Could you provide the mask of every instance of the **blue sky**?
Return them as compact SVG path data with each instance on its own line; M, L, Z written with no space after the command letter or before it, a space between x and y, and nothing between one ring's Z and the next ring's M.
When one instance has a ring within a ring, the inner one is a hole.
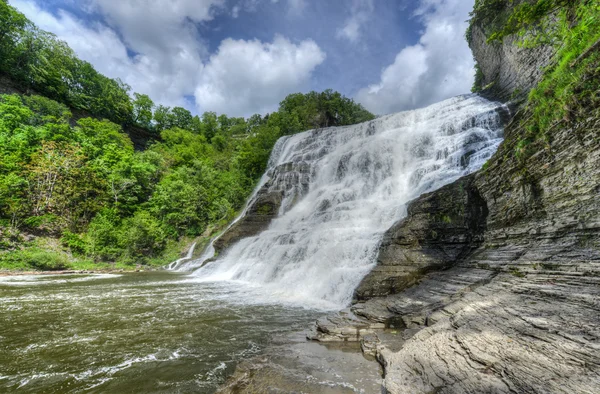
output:
M276 110L278 102L290 93L331 88L353 98L375 113L380 114L421 107L458 94L467 93L472 83L473 73L472 56L463 37L473 0L153 0L8 0L40 27L56 34L70 45L80 57L91 62L99 71L113 78L119 77L138 92L148 94L159 104L185 106L197 114L208 110L235 116L245 116Z

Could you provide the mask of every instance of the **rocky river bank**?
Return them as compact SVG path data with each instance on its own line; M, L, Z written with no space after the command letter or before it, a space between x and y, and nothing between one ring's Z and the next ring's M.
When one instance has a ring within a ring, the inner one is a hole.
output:
M527 132L521 125L529 113L521 106L528 91L538 83L544 68L553 62L553 50L547 47L521 48L511 36L501 44L488 43L485 26L474 26L470 43L483 75L485 96L502 101L513 100L509 105L513 111L506 125L504 142L482 170L414 200L408 205L408 215L389 229L382 240L376 266L357 287L352 307L318 320L308 338L317 342L360 345L365 357L376 359L382 367L381 387L366 392L409 393L595 393L600 392L600 120L594 108L589 108L589 115L585 120L554 128L552 138L543 144L534 144L525 155L516 155ZM287 369L297 371L303 368L262 360L259 374L248 364L241 366L223 392L289 392L288 387L264 371ZM271 198L267 216L276 212L278 199ZM307 380L300 374L287 374L297 381ZM267 353L266 358L272 361L278 357ZM251 217L249 223L265 222Z

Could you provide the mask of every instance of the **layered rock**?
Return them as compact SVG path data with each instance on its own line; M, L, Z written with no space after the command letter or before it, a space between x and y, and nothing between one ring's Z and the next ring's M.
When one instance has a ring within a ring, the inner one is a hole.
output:
M377 265L361 283L355 293L356 300L389 295L415 284L427 272L449 267L469 253L481 243L487 215L487 207L475 185L473 176L468 176L435 192L423 195L409 206L407 217L396 224L384 234L377 261Z
M493 17L474 18L467 34L467 40L477 64L481 79L477 83L482 95L492 100L497 100L503 102L512 102L518 105L522 103L527 97L528 92L540 81L545 69L552 63L555 50L552 45L544 44L533 46L523 46L523 37L512 35L505 37L500 41L489 41L490 35L502 25L509 17L514 9L527 0L502 1L489 2L487 7L494 8ZM492 13L491 9L486 13Z
M341 332L352 334L352 325L363 330L342 338L347 341L360 341L367 352L376 355L385 369L384 390L390 393L563 393L600 391L600 189L600 119L594 115L580 123L554 128L551 141L535 141L526 153L517 150L525 131L521 129L521 112L506 129L506 139L484 170L416 200L411 204L408 217L389 230L380 252L379 267L363 281L356 296L361 300L343 315L321 319L312 338L319 340L339 340ZM466 215L458 227L443 228L440 214L462 212L482 212L478 215ZM401 338L390 338L383 329L364 329L375 323L405 331ZM469 242L456 242L457 231L472 238ZM465 190L477 190L477 199L469 199ZM478 225L469 224L469 217L481 219ZM367 300L368 295L391 294ZM424 270L443 269L423 276ZM437 232L435 239L426 235L433 230ZM403 280L401 276L416 275L410 280Z
M268 228L271 221L277 216L283 197L283 193L279 191L269 191L270 185L268 184L260 189L256 197L249 206L244 216L240 220L236 222L216 240L213 245L216 251L222 252L239 239L256 235Z
M518 102L526 98L529 91L539 82L546 66L551 62L554 51L553 47L543 45L532 48L526 48L518 45L519 39L515 37L508 37L502 42L487 43L488 36L484 26L474 25L471 31L472 37L469 44L476 59L482 74L481 87L485 88L481 93L486 97L503 102L513 101Z

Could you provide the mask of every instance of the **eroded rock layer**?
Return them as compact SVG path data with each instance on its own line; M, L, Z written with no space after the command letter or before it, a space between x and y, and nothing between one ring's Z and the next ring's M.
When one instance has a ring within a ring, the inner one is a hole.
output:
M378 269L362 283L357 292L358 302L349 311L319 320L312 338L321 341L360 341L366 353L376 355L385 369L384 388L388 393L600 393L600 120L592 117L576 125L556 130L550 143L526 157L513 154L523 132L518 115L507 128L505 141L484 170L437 191L420 197L411 204L408 217L390 229L382 245ZM402 332L391 337L382 326ZM476 189L478 198L468 198ZM386 297L366 298L384 293Z

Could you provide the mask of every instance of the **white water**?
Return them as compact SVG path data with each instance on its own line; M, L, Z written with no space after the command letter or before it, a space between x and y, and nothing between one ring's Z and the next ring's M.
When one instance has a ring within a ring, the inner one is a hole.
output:
M246 214L248 209L254 201L259 191L266 183L270 178L273 169L275 168L286 142L289 137L283 137L278 140L272 150L268 165L268 169L261 178L250 197L247 201L242 211L226 228L226 229L212 239L209 244L204 250L200 258L191 261L196 242L192 247L191 251L186 258L180 259L170 264L166 269L182 272L190 272L203 266L206 261L214 257L216 252L214 247L214 243L220 236L226 232Z
M169 270L175 270L183 263L189 261L193 258L193 254L197 243L193 243L187 253L185 257L179 259L169 264L168 267Z
M480 168L495 151L501 141L502 133L501 116L502 106L474 95L453 98L423 109L390 115L356 126L308 131L279 141L260 187L270 181L270 190L283 190L284 199L279 215L263 233L240 241L216 261L198 269L193 275L204 281L240 281L252 285L263 301L296 303L306 306L335 309L346 306L351 300L353 292L365 275L374 267L381 238L387 229L406 214L406 203L424 193L436 189Z

